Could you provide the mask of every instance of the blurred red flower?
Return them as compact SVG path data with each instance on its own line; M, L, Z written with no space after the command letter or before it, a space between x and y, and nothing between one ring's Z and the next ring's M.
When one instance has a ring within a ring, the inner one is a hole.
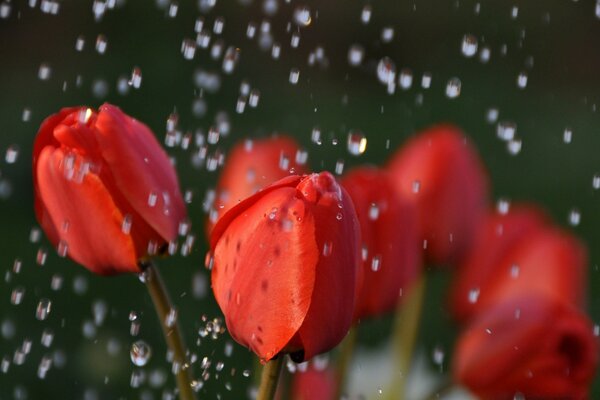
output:
M484 167L475 150L460 129L452 125L438 125L429 128L412 138L394 154L388 165L388 169L393 178L398 193L416 206L420 233L423 243L427 260L439 264L450 264L458 262L470 246L477 226L485 213L488 193L488 182Z
M61 255L67 255L93 272L100 274L110 274L124 272L139 272L138 260L162 249L167 242L176 239L179 225L186 219L186 209L181 196L175 171L168 157L148 127L123 113L119 108L105 103L98 112L86 107L66 108L46 119L42 124L35 140L33 155L33 175L36 216L40 224Z
M359 226L352 202L345 191L328 172L301 177L293 176L282 179L243 201L231 209L219 220L211 235L211 247L213 255L212 286L217 301L224 314L229 332L235 340L253 350L262 360L267 361L282 352L291 352L296 360L308 359L337 345L347 333L352 321L359 267Z
M261 189L280 179L290 175L301 175L309 172L306 163L307 153L303 153L299 146L293 138L281 135L264 139L246 140L235 145L228 156L217 185L215 202L208 221L208 234L221 216L242 200L252 195Z
M417 278L420 271L421 261L421 242L418 237L416 216L412 205L396 194L389 176L385 171L374 167L360 167L349 172L341 181L353 201L361 228L363 283L357 299L355 318L374 317L394 309L407 294L411 286Z
M493 400L513 400L518 393L527 399L566 399L580 400L588 398L588 391L598 363L598 342L589 319L572 305L546 296L524 294L519 297L513 297L477 315L459 339L455 349L453 371L455 378L481 398Z
M329 368L321 370L315 369L314 367L310 367L305 371L296 371L293 376L291 398L293 400L333 400L335 396L336 384L335 375L333 370Z

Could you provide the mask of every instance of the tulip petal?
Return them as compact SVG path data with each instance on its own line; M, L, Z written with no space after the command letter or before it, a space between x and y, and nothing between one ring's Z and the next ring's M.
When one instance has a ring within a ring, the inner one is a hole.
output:
M264 360L269 360L285 348L302 324L309 309L315 278L315 269L319 255L314 236L315 229L313 216L305 210L303 201L298 198L296 189L282 185L268 188L230 210L218 224L213 233L214 243L214 266L212 272L213 292L226 317L227 325L233 338L250 348Z
M43 215L40 220L45 229L51 224L50 238L56 246L59 241L63 241L71 258L97 274L110 274L120 272L139 272L136 255L131 237L121 231L123 216L97 175L90 172L78 179L66 179L65 174L65 154L62 149L58 149L48 146L40 152L37 162L37 181L40 200L37 207Z
M312 174L299 184L298 189L307 200L308 214L312 214L317 222L314 233L318 250L320 254L311 302L311 307L299 333L304 350L304 359L309 359L336 346L346 335L351 326L358 284L362 280L359 262L359 241L360 230L354 208L349 196L329 173Z
M168 157L148 127L124 114L119 108L106 104L101 106L96 123L97 133L97 140L101 151L102 157L108 165L114 179L115 184L130 204L154 230L160 234L165 240L175 240L177 233L178 225L186 216L185 206L181 197L177 181L177 177Z

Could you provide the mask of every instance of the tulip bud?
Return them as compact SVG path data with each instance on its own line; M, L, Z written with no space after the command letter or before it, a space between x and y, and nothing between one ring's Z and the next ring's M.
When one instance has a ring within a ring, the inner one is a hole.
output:
M396 194L389 176L385 171L372 167L361 167L352 171L343 178L341 182L350 195L356 210L361 229L363 283L357 299L355 317L360 318L377 316L394 309L406 295L418 276L420 268L420 243L417 230L417 223L413 205Z
M219 178L216 191L216 199L208 221L208 234L221 216L241 201L274 182L291 174L300 175L308 172L306 165L306 155L300 149L298 145L290 136L276 136L271 138L256 140L247 140L236 145L228 156L228 161L225 165Z
M391 158L388 169L393 178L398 193L416 206L420 233L427 260L439 264L449 264L458 262L470 246L474 236L475 229L485 212L488 186L487 178L482 164L475 150L458 128L451 125L439 125L430 128L411 139Z
M466 321L480 310L484 302L480 301L482 296L487 298L490 286L494 282L498 266L509 264L504 272L505 276L516 275L512 278L517 278L520 268L517 264L513 269L511 263L515 261L511 252L522 243L530 239L533 234L547 226L548 222L546 217L536 206L518 205L512 206L509 212L502 214L495 211L489 212L478 227L473 244L466 255L465 260L456 271L450 294L450 307L455 318L461 321Z
M111 274L125 272L139 272L138 260L161 250L168 242L176 239L179 225L186 217L186 210L181 196L175 171L168 157L148 127L123 113L119 108L105 103L98 112L86 107L69 108L49 117L42 123L34 144L33 161L33 174L36 216L40 224L61 255L67 255L93 272L100 274Z
M359 260L359 226L352 202L345 191L328 172L301 177L291 176L278 181L233 207L219 220L211 235L211 247L213 256L212 287L217 301L225 317L228 330L235 340L254 351L265 362L281 353L294 353L295 359L308 359L337 345L347 333L352 321Z
M477 316L459 338L454 355L453 372L455 379L484 399L512 400L518 394L527 399L588 399L589 386L594 376L598 361L598 342L593 333L589 319L570 304L543 296L532 296L524 293L524 297L515 297L496 305Z

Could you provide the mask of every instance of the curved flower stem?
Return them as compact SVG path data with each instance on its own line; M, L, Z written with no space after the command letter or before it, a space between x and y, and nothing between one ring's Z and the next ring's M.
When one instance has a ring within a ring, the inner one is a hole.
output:
M259 390L257 395L256 400L272 400L276 392L278 382L280 373L282 368L284 356L280 355L275 359L272 359L264 365L262 372Z
M336 367L336 392L335 399L340 399L342 395L345 386L346 378L352 357L356 342L356 327L352 327L343 341L340 346L340 350Z
M173 364L176 365L176 379L179 392L179 398L183 400L195 400L195 395L192 389L191 368L186 359L186 353L183 338L176 318L172 323L167 322L170 311L174 309L168 295L166 288L157 268L151 261L146 261L141 264L143 281L146 285L152 299L168 348L173 353Z
M418 332L423 303L426 284L426 278L423 274L415 283L411 289L407 300L404 305L398 308L394 319L394 326L392 336L393 355L394 359L393 371L398 371L402 374L396 385L391 385L388 393L398 393L402 394L401 399L405 397L406 384Z

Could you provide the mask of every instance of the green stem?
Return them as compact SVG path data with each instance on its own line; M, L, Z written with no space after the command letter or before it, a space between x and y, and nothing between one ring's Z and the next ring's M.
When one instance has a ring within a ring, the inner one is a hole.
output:
M256 400L272 400L274 397L276 392L279 376L282 368L284 356L280 354L276 359L272 359L263 366L260 385L258 393Z
M335 399L339 399L342 397L345 386L346 378L351 361L356 342L356 327L353 327L348 333L346 337L340 345L340 350L337 362L336 379L336 394Z
M179 398L183 400L195 400L195 394L192 389L191 370L190 364L186 361L184 341L177 320L172 323L167 324L167 319L170 312L174 309L168 295L166 288L157 268L152 262L148 261L141 265L143 272L143 280L148 290L153 302L165 339L167 345L173 356L173 364L178 366L176 374L176 379L179 392Z
M422 312L426 281L425 275L421 276L410 290L408 298L404 305L398 307L394 320L394 326L392 336L394 360L393 371L400 371L401 374L400 379L392 379L398 383L389 387L394 389L387 392L390 393L400 393L404 399L405 395L406 385L418 332L421 314Z

